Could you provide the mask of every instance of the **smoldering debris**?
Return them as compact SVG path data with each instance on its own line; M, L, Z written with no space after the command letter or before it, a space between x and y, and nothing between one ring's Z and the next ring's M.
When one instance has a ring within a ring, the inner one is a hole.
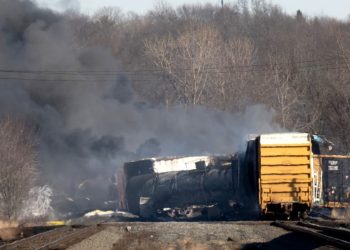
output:
M123 162L146 157L173 155L189 155L213 153L228 153L237 151L246 134L264 132L281 131L280 127L273 122L274 113L260 105L251 106L245 112L238 114L230 114L200 106L186 108L179 106L166 109L162 107L151 107L146 104L140 106L141 101L133 92L127 76L120 73L103 80L95 76L81 73L102 70L122 72L123 68L107 49L94 47L81 47L76 42L68 20L64 16L46 9L40 9L32 1L4 0L0 10L0 69L27 70L26 81L16 76L11 76L6 80L1 78L0 105L0 117L11 115L27 120L35 126L40 137L40 185L48 184L52 188L54 209L82 212L97 208L104 209L103 204L113 196L109 190L114 184L111 178L114 174L117 166L122 166ZM55 71L73 71L75 75L61 74L51 74ZM83 189L78 186L85 180L88 184ZM74 202L68 201L66 197L70 197Z

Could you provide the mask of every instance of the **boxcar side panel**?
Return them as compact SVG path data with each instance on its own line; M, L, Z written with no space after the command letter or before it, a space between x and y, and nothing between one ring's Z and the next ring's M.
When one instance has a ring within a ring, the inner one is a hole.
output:
M304 207L311 207L312 203L312 191L311 140L308 134L296 133L287 133L285 134L261 135L259 147L259 191L260 195L259 200L260 207L263 214L274 213L271 208L279 207L279 211L290 210L286 212L290 212L295 204L300 204Z

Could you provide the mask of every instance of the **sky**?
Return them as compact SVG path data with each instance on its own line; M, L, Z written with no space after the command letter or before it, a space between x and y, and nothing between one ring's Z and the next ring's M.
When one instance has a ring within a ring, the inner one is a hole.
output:
M35 0L41 5L58 10L73 8L87 14L92 14L101 7L108 6L117 6L126 12L131 11L142 14L153 8L161 0L131 0L127 1L123 0L53 0ZM348 19L350 12L350 0L266 0L266 2L276 4L282 7L282 9L286 12L294 15L299 8L302 11L304 15L313 16L324 16L335 17L341 19ZM219 4L222 0L167 0L165 1L175 7L187 3L187 4L196 3L206 3ZM234 1L224 0L224 3L236 2Z

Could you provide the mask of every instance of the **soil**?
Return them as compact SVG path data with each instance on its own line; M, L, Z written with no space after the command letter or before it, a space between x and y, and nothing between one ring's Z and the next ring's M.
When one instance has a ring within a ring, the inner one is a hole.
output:
M277 227L271 226L269 222L254 221L248 222L161 222L153 223L149 222L119 223L108 223L105 230L77 244L69 249L73 250L94 249L112 250L123 249L167 249L171 250L180 249L204 250L209 249L337 249L323 243L318 242L303 235L292 233Z

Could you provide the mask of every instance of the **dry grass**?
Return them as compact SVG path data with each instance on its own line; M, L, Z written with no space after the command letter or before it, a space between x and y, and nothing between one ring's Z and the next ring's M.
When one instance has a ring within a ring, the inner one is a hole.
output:
M21 232L21 230L19 227L19 226L18 222L10 221L0 221L0 238L5 241L9 241L13 240L17 238Z
M345 215L344 216L347 223L350 223L350 207L347 207L345 211Z
M349 207L343 208L333 208L331 212L331 217L335 219L345 221L346 223L350 223L350 205Z
M350 207L346 207L348 208L333 208L331 212L331 217L336 219L350 221Z
M19 225L19 223L15 221L8 221L0 220L0 229L9 228L18 227Z

